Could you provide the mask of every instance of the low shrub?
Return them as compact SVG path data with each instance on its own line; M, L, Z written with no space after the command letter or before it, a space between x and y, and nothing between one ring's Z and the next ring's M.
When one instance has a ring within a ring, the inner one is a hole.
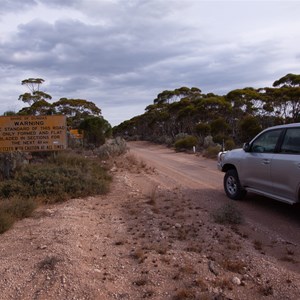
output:
M194 136L187 136L183 138L176 141L174 146L175 146L176 151L191 150L192 150L193 146L196 146L198 143L198 139Z
M0 210L0 234L1 234L8 230L13 224L15 220L9 213Z
M175 142L179 140L183 139L189 136L187 133L180 132L182 133L178 133L175 137L174 140L175 138Z
M96 160L90 159L83 156L70 153L63 153L46 159L42 162L34 163L27 165L17 171L14 178L0 182L0 233L2 233L11 227L15 220L29 217L39 203L52 203L59 202L74 197L80 197L103 194L108 192L111 178L107 173Z
M33 199L13 197L9 199L0 200L0 235L9 229L10 229L16 220L21 219L28 217L30 217L37 206L37 202Z
M214 217L215 222L222 224L240 224L244 222L243 217L241 213L236 207L231 204L226 204L221 207L213 212L212 215L213 219Z
M24 187L21 182L14 180L6 180L0 182L0 198L9 198L14 196L23 194L24 188Z
M68 167L63 166L47 165L47 167L40 165L41 166L29 167L23 170L22 174L21 174L15 179L20 181L24 186L24 194L28 197L32 197L43 196L50 197L53 195L61 195L70 192L72 197L76 195L76 191L81 189L82 182L80 181L80 172L72 167L66 168ZM83 177L82 181L85 181Z
M57 155L45 157L44 160L27 165L17 171L13 179L5 180L0 182L0 233L3 233L11 227L15 220L25 218L30 216L39 203L53 203L58 202L75 197L81 197L104 194L109 191L109 184L112 178L101 165L99 160L84 157L84 156L72 153L61 153Z
M236 147L235 143L233 139L227 139L225 142L225 149L227 150L231 150L235 148Z
M203 143L203 147L206 148L211 147L209 146L214 146L216 145L214 141L213 142L213 137L210 135L209 135L205 137Z
M96 163L84 158L66 156L64 161L62 157L55 158L52 162L27 166L14 178L15 184L11 184L12 187L23 185L22 191L22 195L26 197L43 197L49 200L47 202L56 202L73 197L79 197L106 193L108 190L108 183L110 178L100 165ZM6 186L6 194L12 195L11 194L16 192L14 188L13 192L8 191Z
M111 157L119 156L126 153L128 149L127 145L125 140L119 137L116 138L109 141L105 144L99 147L98 149L94 150L99 158L104 159Z
M57 264L58 263L62 260L61 259L55 256L48 256L38 263L38 268L41 270L54 270Z
M218 154L221 150L221 146L220 145L216 145L214 146L210 146L203 151L203 156L207 158L216 158Z
M30 217L37 206L37 201L31 198L25 198L13 197L13 198L2 200L0 206L0 210L6 214L10 214L13 219L20 219Z

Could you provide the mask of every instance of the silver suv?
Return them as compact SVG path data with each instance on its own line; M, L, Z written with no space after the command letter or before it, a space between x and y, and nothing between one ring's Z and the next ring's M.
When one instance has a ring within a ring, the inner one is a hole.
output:
M228 197L235 200L241 199L245 196L247 191L262 195L284 202L291 204L300 202L300 123L295 123L291 124L271 127L263 131L259 134L249 143L245 143L242 149L237 149L218 153L218 169L225 173L224 180L224 189Z

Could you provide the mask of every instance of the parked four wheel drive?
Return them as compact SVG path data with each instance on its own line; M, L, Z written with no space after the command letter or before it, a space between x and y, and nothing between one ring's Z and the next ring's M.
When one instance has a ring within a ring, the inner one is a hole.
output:
M300 123L295 123L284 125L276 126L266 129L259 134L249 143L245 143L242 149L237 149L218 153L218 169L225 173L224 180L224 189L228 197L235 200L241 199L245 196L247 191L252 192L269 197L273 199L292 204L300 202Z

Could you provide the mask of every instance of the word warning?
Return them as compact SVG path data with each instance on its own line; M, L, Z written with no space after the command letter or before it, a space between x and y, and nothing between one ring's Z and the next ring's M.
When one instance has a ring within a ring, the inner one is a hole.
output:
M61 115L53 115L51 116L10 116L0 117L0 152L7 152L22 151L26 152L49 151L65 150L67 146L67 136L66 117Z

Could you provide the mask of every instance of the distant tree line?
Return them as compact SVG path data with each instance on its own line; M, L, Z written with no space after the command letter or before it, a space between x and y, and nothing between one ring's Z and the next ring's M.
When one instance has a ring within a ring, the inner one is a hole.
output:
M93 145L97 147L104 144L106 138L110 137L112 133L111 125L104 119L101 113L101 109L96 106L93 102L82 99L74 99L62 98L57 101L51 103L49 102L52 98L50 94L40 91L40 85L44 83L44 79L38 78L30 78L22 81L21 84L26 86L30 91L20 95L18 99L23 102L29 105L16 112L8 111L3 114L6 115L50 115L59 114L67 116L67 128L83 130L85 134L84 133L85 145Z
M209 135L214 143L224 144L229 148L233 148L254 137L259 131L270 126L286 123L300 122L300 75L288 74L274 82L272 87L267 87L255 89L251 87L247 87L230 91L227 95L222 96L211 93L205 94L198 88L183 87L173 90L166 90L157 95L152 104L146 107L145 113L124 122L114 128L114 134L122 136L128 139L134 139L147 140L159 143L174 144L177 138L185 136L192 137L197 141L197 146L201 148L205 145L205 140Z

